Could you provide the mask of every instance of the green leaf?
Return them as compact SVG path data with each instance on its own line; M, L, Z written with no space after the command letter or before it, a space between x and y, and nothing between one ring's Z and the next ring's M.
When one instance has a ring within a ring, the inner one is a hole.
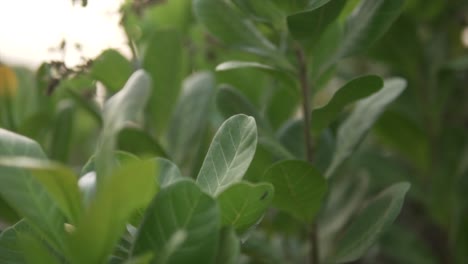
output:
M264 180L273 184L275 191L275 195L273 199L273 205L279 209L287 212L302 221L308 223L314 219L320 208L327 189L327 182L312 165L304 161L296 160L289 160L276 163L267 170L263 178Z
M218 251L215 263L231 264L235 264L239 263L240 251L240 242L233 227L226 227L221 230L219 245Z
M116 143L118 132L129 122L134 121L139 118L150 94L151 79L147 73L142 70L139 70L134 73L127 82L124 88L122 89L108 100L105 104L103 111L103 126L95 156L96 168L98 180L103 177L109 176L113 163L113 154L116 147Z
M146 254L140 255L132 258L124 262L124 264L150 264L153 258L153 254L152 253L148 253Z
M226 44L232 47L264 56L271 56L276 57L275 52L276 49L274 45L259 32L251 21L246 19L225 1L213 0L195 0L193 4L195 15L199 22L205 26L209 32Z
M148 107L153 118L151 124L153 126L158 136L165 132L169 122L169 119L173 110L181 88L183 57L182 37L178 32L172 29L154 31L152 36L144 50L142 66L148 72L152 79L152 92Z
M230 185L241 180L249 166L254 156L257 142L257 130L254 118L241 114L232 117L225 121L218 130L214 137L197 178L197 182L203 190L214 196L218 195L221 191Z
M28 170L34 178L34 179L38 181L55 202L62 212L66 215L71 224L75 224L81 213L81 196L78 187L77 178L71 170L59 164L32 158L22 157L18 158L0 158L0 166L6 166L19 169Z
M234 3L241 9L247 12L256 20L263 22L270 22L278 28L283 27L284 12L272 1L262 1L240 0L233 0Z
M120 90L125 84L127 80L131 75L133 71L132 64L121 54L117 51L113 49L109 49L102 52L93 62L90 71L91 76L106 86L110 90L114 92Z
M10 227L4 230L0 235L0 263L18 264L22 264L26 263L25 256L23 250L18 242L18 232L30 231L30 228L25 219L21 221Z
M167 157L166 152L156 139L154 139L151 135L147 133L143 130L139 128L129 126L124 128L118 133L118 137L117 142L119 150L120 150L140 156L154 156Z
M304 159L305 161L306 155L304 145L305 144L304 133L304 121L301 119L291 119L280 128L276 134L276 136L281 144L285 149L291 153L291 156L287 159ZM315 115L312 119L315 120Z
M233 226L237 230L241 232L245 231L260 219L272 201L274 194L274 189L272 185L268 183L263 183L253 184L246 182L240 182L232 185L219 194L217 199L221 210L222 220L223 225Z
M403 182L392 185L386 189L371 201L367 205L356 218L345 232L339 241L329 263L337 263L351 262L360 258L375 242L384 231L389 227L399 214L403 204L405 196L410 187L410 183Z
M74 127L75 108L74 103L68 100L65 100L60 102L58 106L58 112L54 122L53 139L51 145L50 158L64 163L68 161Z
M215 89L215 82L214 77L211 73L205 72L194 74L185 80L182 94L178 102L173 116L170 125L167 136L168 140L168 149L174 162L180 166L184 174L190 174L194 168L198 159L197 155L199 151L200 145L206 130L210 115L206 114L210 111Z
M65 216L61 211L59 205L48 192L46 188L28 171L15 167L11 167L15 164L9 164L9 166L0 165L0 195L22 216L30 220L34 228L43 233L47 241L56 249L63 249L63 243ZM35 142L25 137L13 133L0 128L0 157L28 157L38 159L46 159L45 155L39 145Z
M348 118L343 123L338 130L337 140L335 153L331 164L324 175L329 178L342 163L346 159L350 156L365 135L388 105L398 97L402 93L406 86L406 80L399 78L385 80L384 86L380 91L365 99L364 99L357 103L356 107Z
M23 250L25 258L27 263L34 264L57 264L61 263L57 260L57 257L52 254L46 244L38 237L28 233L19 232L17 235L17 239L20 246Z
M301 42L307 49L311 49L318 41L327 28L327 26L337 18L345 4L347 0L334 0L329 3L325 4L318 8L294 14L287 17L288 28L293 38Z
M335 120L343 109L348 105L357 100L367 97L381 89L383 85L383 81L380 77L372 75L368 75L353 79L335 93L330 101L326 106L313 110L312 115L312 132L317 135L324 129L334 120Z
M154 179L157 174L156 162L149 160L143 161L137 160L125 163L112 174L111 177L106 178L104 184L99 186L95 198L91 203L87 211L83 214L69 240L72 257L75 263L103 263L111 253L124 230L127 222L135 211L148 205L158 189L157 181Z
M147 211L142 224L139 229L131 255L136 255L150 251L155 253L156 258L152 263L212 263L216 253L220 224L220 215L218 207L215 200L208 195L201 191L197 185L191 181L181 181L162 189L153 201Z
M188 179L183 177L179 169L175 164L170 161L166 159L160 158L156 158L155 161L158 165L157 165L159 169L159 183L161 188L164 188L181 180Z
M259 131L263 132L267 132L271 131L271 127L261 115L252 103L240 92L234 88L230 86L226 85L222 85L218 90L216 97L217 106L223 116L227 118L234 115L239 114L244 114L253 117L258 125Z
M393 22L399 15L403 7L405 0L364 0L357 8L357 12L352 14L347 21L346 25L344 38L340 45L340 49L338 53L338 58L347 57L361 52L365 50L385 33Z

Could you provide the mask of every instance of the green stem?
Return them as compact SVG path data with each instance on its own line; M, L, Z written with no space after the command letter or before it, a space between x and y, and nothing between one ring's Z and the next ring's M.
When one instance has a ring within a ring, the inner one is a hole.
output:
M308 74L308 68L305 54L303 48L299 45L297 45L295 50L298 63L298 69L300 86L302 94L302 108L304 123L303 125L304 129L303 128L305 142L306 158L308 162L312 163L314 158L314 148L311 133L311 107L312 109L311 100L312 86ZM317 229L317 224L314 220L310 227L309 236L310 247L310 264L319 264L320 261L319 256L319 249Z

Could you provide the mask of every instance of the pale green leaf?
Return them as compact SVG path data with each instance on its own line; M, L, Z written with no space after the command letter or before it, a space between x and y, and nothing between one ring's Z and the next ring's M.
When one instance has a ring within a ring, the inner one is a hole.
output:
M215 263L232 264L238 264L240 256L240 241L236 234L234 228L230 227L226 227L221 230L219 245Z
M330 263L338 263L351 262L360 258L375 242L380 236L391 225L398 215L402 207L405 196L411 185L406 182L402 182L390 186L373 199L367 205L360 213L341 237L337 244L336 248L330 259Z
M254 156L257 142L257 132L255 118L240 114L232 117L225 121L218 130L213 139L197 178L197 182L203 190L214 196L218 195L221 191L230 185L241 180Z
M117 91L121 89L124 85L127 80L133 72L133 68L131 63L121 54L117 51L113 49L109 49L102 52L92 63L90 71L91 76L106 86L109 90L113 91Z
M389 79L384 82L384 87L378 92L369 97L362 100L357 103L356 107L348 118L341 125L338 130L337 140L335 153L332 162L325 175L328 179L342 163L346 159L350 156L365 135L388 105L398 97L402 93L406 86L406 80L399 78L392 78L394 79Z

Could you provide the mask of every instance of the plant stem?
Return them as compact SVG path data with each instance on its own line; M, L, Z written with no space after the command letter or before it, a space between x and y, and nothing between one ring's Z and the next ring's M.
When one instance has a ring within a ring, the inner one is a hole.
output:
M314 158L314 148L310 129L312 120L311 117L311 98L312 86L308 74L308 68L305 54L303 48L299 45L297 45L295 50L298 63L298 69L301 92L302 92L302 108L304 124L303 125L304 138L305 142L306 158L308 162L312 163ZM309 241L311 245L310 252L310 264L319 264L319 249L317 233L317 225L315 221L311 225L309 233Z

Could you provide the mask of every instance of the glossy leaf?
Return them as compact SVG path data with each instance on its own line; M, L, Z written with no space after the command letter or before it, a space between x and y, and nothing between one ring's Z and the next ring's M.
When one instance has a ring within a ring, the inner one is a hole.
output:
M209 118L208 112L210 111L215 91L215 82L214 77L210 72L196 73L185 80L182 94L179 99L173 115L167 135L168 139L168 149L174 162L179 165L185 174L189 174L193 170L198 158L197 155L199 151L200 143L206 131Z
M150 40L149 40L144 52L142 66L152 78L152 92L148 107L153 118L151 124L159 136L166 131L167 127L181 88L183 57L182 38L178 32L172 29L166 29L154 31Z
M139 229L132 252L132 256L151 251L154 252L155 260L151 263L212 263L216 253L220 224L220 214L215 200L208 195L201 191L197 185L191 181L180 181L165 188L158 194L149 207L142 223Z
M63 247L63 237L64 233L63 226L65 222L65 214L60 210L60 206L47 191L47 190L29 171L10 166L1 165L0 170L0 194L20 215L29 219L34 228L44 233L47 240L55 249L59 249ZM32 140L0 128L0 156L3 158L15 156L22 157L27 157L44 160L46 157L38 144Z
M263 183L253 184L246 182L240 182L232 185L219 194L217 199L220 207L223 225L232 226L241 232L246 230L257 222L263 215L273 199L274 193L274 189L272 185L268 183Z
M399 78L395 78L393 79L389 79L384 82L384 86L380 91L365 99L361 100L351 114L339 128L338 133L335 153L331 164L327 170L326 175L327 178L331 176L342 162L350 156L365 135L388 105L398 97L402 93L406 86L406 81Z
M131 75L133 71L132 64L121 54L117 51L113 49L109 49L102 52L93 62L90 71L92 77L101 82L110 90L114 92L120 90L125 84L127 80Z
M390 26L399 15L404 5L404 0L364 0L357 8L357 12L352 14L350 18L347 20L344 38L340 46L338 57L341 58L359 53L365 50L386 32Z
M215 196L230 185L241 180L254 156L257 142L257 130L254 118L241 114L229 118L223 123L214 137L197 178L197 182L203 190L212 195Z
M154 180L157 170L156 163L151 160L142 161L139 160L126 163L119 168L109 177L105 179L105 184L98 186L98 190L88 209L83 215L76 226L76 230L72 233L69 241L72 257L75 263L102 263L107 259L125 229L125 225L135 211L148 205L158 189L157 181ZM87 254L82 254L84 249Z
M276 163L268 169L263 178L264 180L273 184L275 191L275 195L273 201L273 206L290 214L304 222L310 222L314 219L320 208L327 189L327 182L312 165L304 161L296 160L288 160Z
M211 0L195 0L193 3L194 11L195 15L199 22L205 26L209 32L226 44L232 47L264 56L274 56L275 49L274 45L257 30L252 22L244 18L237 12L225 1Z
M372 200L360 213L345 232L338 242L334 253L330 260L333 263L338 263L351 262L361 257L368 249L391 224L397 217L402 207L405 196L410 187L410 183L402 182L393 185L389 187Z
M216 71L228 71L233 70L250 68L259 70L264 72L270 74L270 76L283 82L288 86L295 87L295 77L290 67L285 67L281 68L268 65L257 62L249 61L227 61L220 64L216 67Z
M95 159L98 178L108 176L112 169L113 161L113 154L116 147L116 143L118 132L129 122L134 121L139 118L142 111L150 95L151 79L147 73L142 70L139 70L132 75L123 89L109 99L105 104L103 111L103 129L99 141Z
M334 0L318 8L302 12L297 13L287 17L288 28L292 36L297 40L303 43L303 44L308 50L317 43L329 24L333 22L339 15L347 0Z
M383 85L383 81L380 77L372 75L359 77L350 81L336 92L328 104L323 107L313 110L312 114L313 118L312 123L312 129L315 134L319 134L324 129L335 119L336 119L343 109L350 104L360 99L367 97L381 89Z

